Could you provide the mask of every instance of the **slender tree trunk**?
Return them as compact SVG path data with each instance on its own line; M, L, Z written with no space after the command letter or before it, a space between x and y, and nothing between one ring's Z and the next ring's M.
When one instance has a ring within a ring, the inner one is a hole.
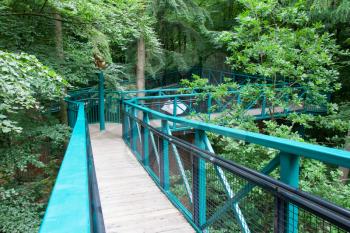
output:
M136 82L137 88L137 90L144 90L145 88L145 45L144 38L141 36L138 41L137 48L137 72L136 74L137 78ZM144 96L144 93L138 93L138 97L140 97Z
M137 78L136 82L137 88L137 90L145 90L145 42L143 36L141 36L138 41L137 48L137 72L136 74ZM137 95L139 97L144 97L146 93L142 92L138 92ZM139 112L138 115L139 119L141 119L144 117L143 116L142 112Z
M55 13L54 16L56 20L55 21L55 41L56 51L57 57L60 62L63 62L64 60L63 40L62 29L62 25L61 16L59 13ZM60 118L62 123L67 124L68 121L67 116L67 108L66 104L64 100L61 100L60 103ZM64 92L66 93L67 91L65 88Z

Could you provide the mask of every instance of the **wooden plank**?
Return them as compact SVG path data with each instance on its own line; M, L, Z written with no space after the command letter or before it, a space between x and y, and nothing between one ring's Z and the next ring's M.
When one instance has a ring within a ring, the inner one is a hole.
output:
M121 137L121 125L115 124L106 124L106 130L101 133L98 124L89 126L97 179L98 183L103 214L106 232L111 233L118 232L149 233L162 232L166 233L177 232L185 233L190 232L195 232L194 230L181 214L158 188L124 143Z

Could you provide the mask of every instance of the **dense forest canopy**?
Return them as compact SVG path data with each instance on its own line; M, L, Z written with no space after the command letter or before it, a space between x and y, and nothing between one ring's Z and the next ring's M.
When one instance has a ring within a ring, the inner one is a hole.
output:
M55 0L0 0L0 232L36 232L38 228L68 140L71 129L65 124L64 101L67 91L97 85L97 73L101 67L106 75L107 87L113 89L144 88L144 76L153 77L158 73L176 70L185 71L195 66L221 70L232 70L271 78L273 85L258 87L252 84L241 87L236 83L228 82L219 86L212 86L205 80L195 76L191 81L183 81L183 85L192 88L201 87L214 93L215 97L224 99L229 89L241 88L243 100L252 100L263 90L268 100L270 113L274 112L274 106L286 105L284 98L286 93L291 96L294 104L300 105L300 97L292 91L295 86L305 88L312 103L327 106L327 115L290 114L286 119L274 119L258 122L251 117L244 116L240 105L227 110L223 117L210 121L217 124L302 141L339 148L350 148L350 61L349 57L350 41L350 0L300 0L296 1L258 0ZM348 170L329 166L315 161L304 159L301 165L301 188L330 200L344 207L350 208ZM210 135L217 153L221 156L258 170L275 155L277 151L215 135ZM61 104L61 114L51 113L50 108ZM280 80L288 80L288 85L282 89L276 87ZM275 172L274 177L279 178Z

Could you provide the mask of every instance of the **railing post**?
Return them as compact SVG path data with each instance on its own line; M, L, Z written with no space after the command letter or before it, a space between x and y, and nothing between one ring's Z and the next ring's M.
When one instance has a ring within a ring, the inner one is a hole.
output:
M119 112L118 117L117 123L122 123L122 118L123 120L122 115L124 99L123 96L121 96L119 102L118 109L117 111Z
M169 189L170 182L169 175L169 141L163 138L162 141L162 148L160 156L160 181L162 188L166 191L170 190ZM162 132L166 133L167 134L168 123L166 120L162 120Z
M105 129L105 119L104 112L105 108L104 97L104 76L102 71L101 70L98 74L99 80L99 115L100 131L106 130Z
M127 142L128 134L128 113L127 115L128 111L127 106L125 104L121 104L122 110L121 108L122 118L122 130L123 134L122 136L125 142Z
M131 129L131 146L132 150L136 155L137 153L137 149L136 151L137 145L137 132L138 134L136 123L137 125L136 120L133 119L137 117L135 108L132 108L131 111L131 116L134 117L129 119L131 119L130 123Z
M149 141L150 133L148 128L147 127L143 127L143 140L142 138L143 147L142 145L143 151L143 163L145 167L148 167L149 165ZM148 126L149 122L149 119L148 114L149 113L145 112L143 114L143 122L145 122Z
M122 137L125 142L126 128L126 115L124 111L125 111L124 105L122 108L121 115L122 132Z
M299 188L299 172L300 156L283 152L281 152L280 155L280 177L281 181L295 188ZM286 203L284 208L285 208L284 214L286 219L285 226L286 232L290 232L297 233L298 231L298 208L295 206L291 204Z
M208 117L209 121L210 120L211 114L212 98L212 96L210 92L208 95L207 109Z
M263 100L262 104L261 117L265 117L266 111L266 96L267 95L263 94Z
M289 96L288 94L285 94L285 99L287 107L284 109L284 114L288 114L289 108L290 107L289 104L290 101Z
M199 227L206 223L206 174L205 161L193 155L192 173L193 179L193 203L194 207L193 214L193 219L195 224ZM201 149L205 149L205 131L196 129L195 132L195 145Z
M285 202L285 201L278 196L275 197L274 223L274 233L282 233L289 232L285 230L287 225L286 222L286 212L287 214L286 207L287 206Z
M174 98L173 109L173 117L176 117L177 115L177 105L178 97L176 97ZM176 123L174 121L173 123L173 129L177 128L176 127Z

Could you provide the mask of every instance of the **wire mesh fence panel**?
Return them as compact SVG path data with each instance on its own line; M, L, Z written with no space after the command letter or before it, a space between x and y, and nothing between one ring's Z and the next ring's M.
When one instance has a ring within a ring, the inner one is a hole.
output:
M130 148L132 144L132 129L131 124L132 126L130 118L127 114L128 113L124 113L126 114L126 134L125 141L128 145Z
M273 204L274 196L257 187L248 181L218 166L208 163L207 168L207 220L209 224L207 228L219 232L273 232L274 214Z
M158 134L154 134L151 130L150 134L149 143L149 167L158 180L159 182L160 174L160 162L161 150L162 141Z
M136 150L137 156L139 160L142 160L143 148L142 144L143 140L142 137L143 127L140 123L136 122L135 123L135 127L136 127L135 131L136 135Z
M179 100L178 104L180 107L179 112L181 112L181 114L177 114L182 117L188 117L199 116L201 103L193 96L189 97L185 97L179 98Z
M289 223L289 228L287 232L289 233L293 232L314 233L314 232L321 233L344 233L349 232L333 224L326 220L321 218L310 212L304 209L298 208L294 205L291 205L295 207L290 210L290 214L291 214L298 217L294 224ZM296 208L297 210L297 215L296 213Z
M209 111L213 113L220 112L234 108L240 100L239 97L239 93L234 92L234 93L229 94L220 98L216 98L212 97L210 101L210 107Z
M169 112L165 112L165 111L161 109L163 108L164 110L164 106L170 105L171 103L172 102L167 102L170 100L166 98L162 99L157 99L147 100L142 103L145 106L151 109L152 110L159 112L164 112L168 114L172 114ZM159 117L155 117L152 115L150 115L150 119L156 119Z
M170 191L177 199L188 212L192 214L193 212L193 190L192 183L193 185L192 172L192 156L190 151L184 149L179 147L172 143L169 143L169 165L170 187Z
M121 122L121 118L120 111L121 113L120 104L120 99L112 96L108 96L105 101L105 120L108 122L119 123Z
M94 98L90 98L92 99L88 99L84 100L87 116L88 123L95 123L99 122L99 104L98 99Z
M208 112L208 95L205 95L201 96L196 96L194 99L196 100L192 103L192 107L190 108L190 112L195 112L196 114L201 113L207 114Z
M207 192L206 203L207 204L206 217L207 223L210 222L208 227L205 227L211 232L224 232L224 230L239 230L237 223L235 223L234 215L230 214L230 211L225 212L220 215L222 216L217 215L219 214L221 209L229 199L229 197L221 180L218 176L218 172L217 167L210 163L206 163L207 179L207 183L206 188Z

